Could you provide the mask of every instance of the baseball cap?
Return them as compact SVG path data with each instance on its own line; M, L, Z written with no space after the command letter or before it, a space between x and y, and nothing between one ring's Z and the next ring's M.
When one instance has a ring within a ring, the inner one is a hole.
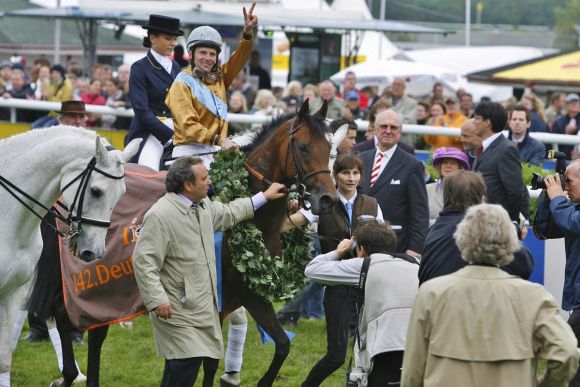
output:
M445 98L445 103L451 102L456 103L458 102L458 100L456 96L452 95Z
M565 97L565 102L568 103L576 101L580 101L580 97L577 95L579 94L571 93Z
M5 60L1 62L0 63L0 68L8 67L13 68L13 66L12 62L8 61L9 60Z
M346 94L346 99L349 100L358 100L359 98L359 93L353 89Z

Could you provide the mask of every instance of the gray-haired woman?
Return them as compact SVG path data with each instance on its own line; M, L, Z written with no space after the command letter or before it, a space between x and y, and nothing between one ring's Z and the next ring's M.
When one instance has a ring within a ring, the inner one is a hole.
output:
M547 363L547 370L542 386L565 386L576 373L580 355L572 330L560 315L558 305L550 294L540 285L531 283L503 271L498 267L512 261L514 252L519 248L516 232L505 209L498 205L482 204L470 208L454 235L463 259L470 264L452 274L432 279L422 285L414 305L407 337L401 387L416 386L536 386L537 360L542 357Z

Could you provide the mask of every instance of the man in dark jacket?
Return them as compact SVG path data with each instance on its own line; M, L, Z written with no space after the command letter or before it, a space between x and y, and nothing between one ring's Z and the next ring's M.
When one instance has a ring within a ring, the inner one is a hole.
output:
M507 123L507 111L500 104L492 102L481 102L475 110L474 120L477 135L482 138L482 146L478 151L472 168L474 172L481 172L487 187L487 201L492 204L500 204L507 210L512 221L520 222L520 213L527 219L529 212L529 195L523 180L520 154L513 143L502 135Z
M453 236L457 226L463 219L468 208L474 205L480 204L485 201L486 186L481 176L472 172L461 170L450 175L445 179L444 196L444 208L439 217L427 233L418 275L420 284L432 278L452 273L464 267L467 263L462 258ZM508 273L528 279L534 268L534 260L528 249L523 246L514 254L514 260L502 268Z
M513 141L520 153L521 161L534 165L540 165L543 161L546 155L546 150L544 145L530 136L528 130L531 124L531 115L529 110L523 105L517 105L511 109L509 116L509 124L510 130L508 138Z

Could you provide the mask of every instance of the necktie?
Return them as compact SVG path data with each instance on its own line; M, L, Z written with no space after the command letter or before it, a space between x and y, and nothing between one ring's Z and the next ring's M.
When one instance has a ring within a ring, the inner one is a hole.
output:
M480 157L483 152L483 146L481 146L477 148L476 151L476 156L479 157Z
M192 203L190 207L193 209L197 209L198 208L198 204L194 202L195 203Z
M345 204L345 208L346 208L349 220L349 224L352 224L352 216L353 204L350 202L346 202Z
M373 187L377 180L378 180L380 168L381 168L381 164L383 157L383 153L379 151L377 151L374 164L371 173L370 183L370 187Z

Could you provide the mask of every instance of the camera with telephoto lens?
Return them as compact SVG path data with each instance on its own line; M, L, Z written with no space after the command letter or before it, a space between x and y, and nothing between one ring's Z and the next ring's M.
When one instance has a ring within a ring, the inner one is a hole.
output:
M346 387L366 387L368 384L368 375L362 368L356 367L350 370L347 374L347 378Z
M556 159L555 172L560 175L560 180L563 191L565 186L565 178L564 174L566 170L567 165L566 160L566 154L562 152L558 152L551 149L548 153L548 159ZM540 175L534 172L531 182L531 190L546 189L545 177Z

